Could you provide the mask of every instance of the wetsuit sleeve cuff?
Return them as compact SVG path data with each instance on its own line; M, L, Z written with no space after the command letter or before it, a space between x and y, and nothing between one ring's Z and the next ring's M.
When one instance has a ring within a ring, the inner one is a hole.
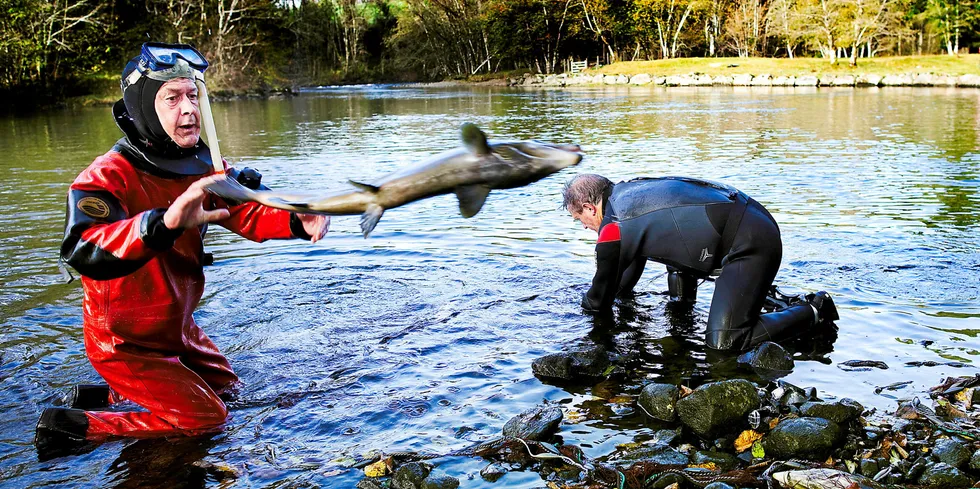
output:
M289 224L291 232L295 238L302 239L308 241L312 240L312 236L306 232L302 222L299 217L296 213L290 213L290 220Z
M140 229L140 237L143 242L152 249L159 251L165 251L171 248L175 242L183 233L184 229L173 230L166 227L164 223L163 217L166 212L165 208L159 208L144 212L141 220Z

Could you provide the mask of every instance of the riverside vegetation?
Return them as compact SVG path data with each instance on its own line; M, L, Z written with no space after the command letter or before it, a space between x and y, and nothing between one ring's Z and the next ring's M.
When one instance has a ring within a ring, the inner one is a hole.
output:
M88 97L94 101L114 97L120 69L144 40L191 43L199 47L214 64L208 74L213 91L263 91L300 85L403 81L430 81L479 76L491 77L518 70L547 74L564 72L572 60L588 60L591 64L622 66L616 62L703 57L737 56L745 67L781 57L795 70L801 62L824 66L819 70L836 70L839 58L848 60L847 66L877 64L882 56L946 54L945 59L910 60L926 72L952 74L947 65L979 44L980 1L974 0L488 0L308 0L281 2L271 0L113 1L78 0L59 2L0 0L0 91L11 96L8 103L31 107L71 97ZM776 68L748 72L776 75Z

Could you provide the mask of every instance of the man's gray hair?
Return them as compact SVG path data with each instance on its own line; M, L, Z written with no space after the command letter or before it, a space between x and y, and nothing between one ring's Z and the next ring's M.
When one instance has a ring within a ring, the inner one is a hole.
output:
M595 205L601 204L611 193L613 185L611 181L601 175L593 174L580 174L569 181L565 183L563 190L563 205L565 209L571 212L576 212L581 211L583 204L589 203Z

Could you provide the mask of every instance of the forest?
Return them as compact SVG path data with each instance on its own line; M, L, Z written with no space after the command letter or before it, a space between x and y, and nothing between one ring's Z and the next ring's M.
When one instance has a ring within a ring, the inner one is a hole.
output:
M543 73L561 72L570 60L589 60L591 65L627 60L725 56L786 58L818 57L829 63L858 63L860 58L944 53L952 56L977 49L980 0L287 0L162 0L105 2L94 0L0 0L0 92L20 100L50 100L90 93L118 82L119 73L127 60L138 53L140 44L148 40L194 44L210 59L209 84L222 91L318 84L444 80L522 70Z

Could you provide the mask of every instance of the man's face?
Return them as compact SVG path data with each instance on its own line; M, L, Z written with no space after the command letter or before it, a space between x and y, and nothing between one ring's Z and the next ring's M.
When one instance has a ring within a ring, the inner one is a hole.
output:
M598 232L602 219L601 211L593 204L586 203L582 205L581 209L577 211L573 210L569 212L574 220L581 222L584 228L597 232Z
M200 138L200 123L201 117L198 104L198 93L196 85L193 80L186 78L178 78L165 82L158 91L155 100L155 109L162 126L167 134L182 148L190 148L195 146Z

